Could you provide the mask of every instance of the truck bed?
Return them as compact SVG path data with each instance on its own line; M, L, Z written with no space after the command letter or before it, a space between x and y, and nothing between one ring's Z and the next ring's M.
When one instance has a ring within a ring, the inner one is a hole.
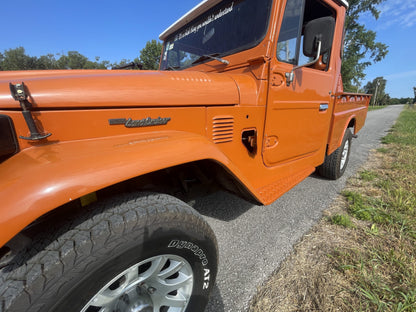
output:
M333 116L329 138L327 155L330 154L340 146L344 133L344 129L348 126L354 128L354 134L356 134L364 125L368 109L372 95L371 94L349 93L343 92L335 94L335 103L333 112Z

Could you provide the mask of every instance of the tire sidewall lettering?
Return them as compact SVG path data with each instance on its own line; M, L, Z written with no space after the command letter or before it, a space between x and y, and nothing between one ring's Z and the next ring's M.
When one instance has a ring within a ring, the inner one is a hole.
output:
M197 244L190 242L182 240L173 240L168 244L168 248L185 249L187 249L191 251L196 257L200 259L201 264L205 267L207 266L209 262L207 258L206 254L203 249L198 246Z
M170 241L167 247L170 249L172 249L183 252L186 251L190 252L196 257L199 264L199 270L201 270L202 276L202 282L198 284L200 284L203 291L209 290L210 286L211 271L209 267L209 260L207 259L206 252L196 243L191 242L184 240L175 239Z

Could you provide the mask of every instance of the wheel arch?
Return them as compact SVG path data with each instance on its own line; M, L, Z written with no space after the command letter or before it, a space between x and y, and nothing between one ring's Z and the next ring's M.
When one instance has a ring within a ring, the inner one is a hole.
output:
M344 118L340 118L334 119L334 120L330 138L327 149L327 155L331 155L337 148L341 146L345 131L349 128L353 128L354 129L353 134L356 134L357 131L356 126L356 118L355 114L350 116L345 116Z
M351 120L350 120L348 125L345 130L348 128L352 128L353 130L353 134L356 134L356 118L354 117L352 117Z
M0 187L0 196L6 200L0 208L0 248L30 224L57 208L62 207L88 194L113 186L117 186L150 173L184 165L201 165L208 162L214 166L218 172L235 180L236 190L242 190L244 178L225 155L213 144L201 136L183 132L168 132L156 134L151 137L145 135L135 136L126 136L74 142L60 143L30 148L23 151L3 163L0 172L3 177Z

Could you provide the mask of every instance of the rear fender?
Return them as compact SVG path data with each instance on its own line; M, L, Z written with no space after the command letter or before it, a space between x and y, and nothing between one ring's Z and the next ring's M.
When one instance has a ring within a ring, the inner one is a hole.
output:
M364 126L370 99L371 99L371 95L365 94L341 93L336 95L334 111L329 140L328 143L327 155L331 154L341 145L345 131L350 125L351 121L354 120L354 134L357 134L360 129Z
M204 159L212 159L226 167L238 178L242 178L238 171L229 160L217 147L202 136L184 132L172 131L139 134L59 143L34 147L26 149L0 164L0 197L2 201L0 208L0 248L24 228L41 216L54 209L83 196L106 187L147 173L181 164Z
M349 126L352 121L355 123L356 117L356 115L352 115L348 116L346 113L345 116L339 116L339 119L334 119L334 125L338 125L337 126L333 126L332 129L330 139L328 145L327 155L331 155L337 148L341 146L345 131ZM355 129L355 131L354 135L355 133L359 131Z

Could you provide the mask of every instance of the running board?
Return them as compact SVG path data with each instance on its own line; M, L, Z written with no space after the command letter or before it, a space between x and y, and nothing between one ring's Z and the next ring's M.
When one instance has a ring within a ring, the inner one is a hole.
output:
M298 173L278 180L257 190L257 194L259 195L259 198L263 204L267 205L273 202L285 193L298 184L315 171L315 168L308 168Z

